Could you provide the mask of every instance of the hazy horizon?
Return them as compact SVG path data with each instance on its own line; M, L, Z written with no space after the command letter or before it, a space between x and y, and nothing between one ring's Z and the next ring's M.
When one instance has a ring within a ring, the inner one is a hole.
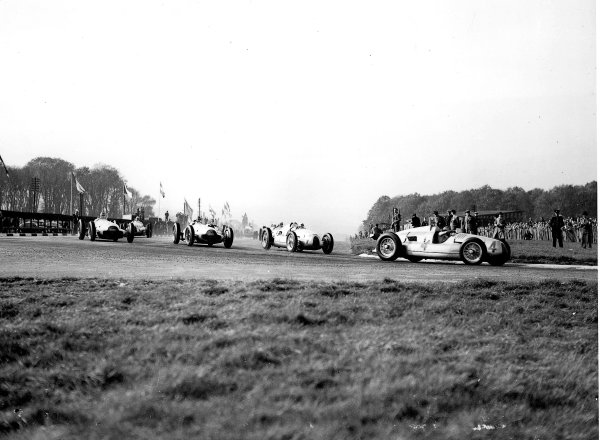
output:
M592 0L573 3L565 0L429 2L320 2L234 1L229 3L185 1L169 4L154 0L94 3L75 1L7 0L0 3L0 55L7 68L0 70L0 153L8 166L21 166L37 156L61 157L79 167L105 163L118 169L133 188L158 200L161 181L167 198L160 200L161 213L182 210L184 198L196 209L198 197L217 211L228 201L234 219L246 214L258 223L298 220L317 230L354 234L374 202L382 195L428 194L477 188L487 184L495 188L549 189L560 184L582 185L597 179L596 50L596 6Z

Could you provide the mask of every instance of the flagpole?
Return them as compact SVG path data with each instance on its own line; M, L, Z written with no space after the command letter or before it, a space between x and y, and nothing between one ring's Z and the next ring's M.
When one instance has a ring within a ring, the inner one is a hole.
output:
M73 209L72 197L73 193L72 188L73 173L71 173L70 176L70 214L72 217L73 213Z

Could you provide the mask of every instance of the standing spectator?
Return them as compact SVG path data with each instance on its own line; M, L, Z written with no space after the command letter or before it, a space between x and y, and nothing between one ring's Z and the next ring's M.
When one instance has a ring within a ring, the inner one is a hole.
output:
M446 223L444 219L441 215L440 216L437 210L433 212L433 216L430 222L430 225L438 227L441 231L446 225Z
M493 238L496 239L506 239L505 231L506 223L504 219L503 214L502 212L499 212L494 222L494 227Z
M453 208L450 212L451 215L450 220L448 224L449 230L456 231L460 226L460 222L455 210Z
M398 232L400 230L401 218L398 208L394 207L393 209L392 220L392 227L394 232Z
M165 223L168 223L169 219L169 214L168 210L167 210L164 215L165 217Z
M377 223L373 229L372 228L371 238L374 238L372 239L377 240L382 233L383 231L380 229L378 224Z
M471 217L470 210L466 209L464 213L464 217L462 218L461 227L462 231L470 234L470 221Z
M470 216L469 225L470 233L476 235L478 235L478 230L479 224L478 213L476 210L473 215L474 216Z
M418 216L417 216L415 212L412 216L411 221L411 226L414 228L419 227L421 226L421 222Z
M582 213L581 225L582 231L582 247L584 248L588 247L592 250L593 236L593 227L592 223L588 217L587 210Z
M562 216L559 209L555 209L553 217L549 220L549 225L551 229L553 245L553 247L556 247L556 243L558 240L559 247L562 248L563 246L563 240L562 231L564 227L564 220Z
M452 219L452 210L449 210L448 209L446 219L445 217L446 225L449 229L450 228Z
M78 229L79 213L78 209L76 209L73 215L73 229L72 227L73 234L77 234L79 232Z

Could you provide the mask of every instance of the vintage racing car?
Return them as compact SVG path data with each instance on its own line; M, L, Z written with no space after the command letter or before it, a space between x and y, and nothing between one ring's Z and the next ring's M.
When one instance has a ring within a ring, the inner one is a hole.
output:
M281 224L278 226L271 228L264 226L261 228L260 237L262 247L267 251L271 246L280 247L285 247L290 252L294 252L306 250L317 250L322 249L325 254L329 254L333 251L334 243L333 236L329 233L324 234L320 240L316 233L304 227L304 224L299 225L294 222L285 225Z
M138 218L140 217L135 217L131 222L131 224L133 224L135 228L135 236L144 236L148 238L152 237L153 231L152 225L149 221L145 224Z
M137 230L132 222L128 224L127 229L123 229L116 223L108 219L105 213L102 213L99 218L94 219L88 223L87 228L83 219L79 219L79 239L82 241L87 233L91 241L95 241L98 238L116 241L121 238L126 237L128 243L132 243Z
M453 231L443 231L434 226L424 226L393 232L385 232L378 238L376 249L378 256L385 261L392 261L400 257L405 258L412 262L417 262L423 259L461 260L467 265L476 265L486 262L495 266L501 266L510 259L511 253L510 247L506 241L465 233L457 233Z
M195 242L211 246L215 244L222 243L227 248L231 248L234 238L234 233L232 228L224 224L220 232L217 225L211 223L205 224L195 219L191 224L186 227L184 231L181 231L181 227L179 223L175 223L173 226L173 243L178 244L180 240L184 240L188 246L192 246Z

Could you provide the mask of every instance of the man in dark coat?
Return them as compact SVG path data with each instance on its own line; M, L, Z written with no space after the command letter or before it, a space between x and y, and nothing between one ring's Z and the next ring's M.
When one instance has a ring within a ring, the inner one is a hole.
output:
M398 208L394 207L393 209L392 224L392 228L394 232L396 232L400 231L401 217Z
M430 226L437 226L441 231L446 225L446 223L443 217L439 214L437 210L436 209L433 213L433 217L431 217L430 222Z
M556 247L556 243L558 240L559 247L562 248L563 246L563 240L562 231L564 227L564 220L562 216L559 209L555 209L553 217L550 219L549 223L551 230L553 243L553 247Z
M414 213L411 219L411 226L414 228L419 227L421 226L421 222L419 217Z

